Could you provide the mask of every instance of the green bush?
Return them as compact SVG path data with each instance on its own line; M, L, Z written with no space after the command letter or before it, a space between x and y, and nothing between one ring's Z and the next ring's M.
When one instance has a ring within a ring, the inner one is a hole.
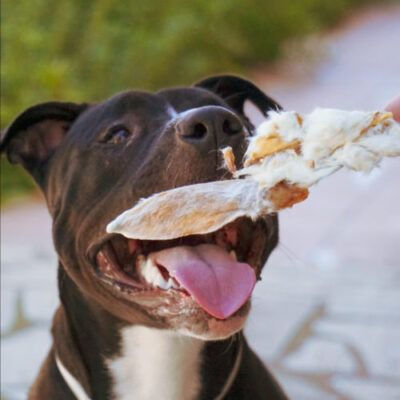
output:
M128 88L134 88L151 90L168 85L177 85L190 83L206 75L225 72L245 73L246 69L270 62L279 56L282 43L290 38L298 38L332 25L353 7L368 0L195 0L136 0L132 2L105 0L71 0L65 1L37 0L8 0L2 7L3 38L2 43L3 60L1 72L2 88L2 125L9 123L16 115L30 105L52 99L75 101L96 101ZM2 162L3 195L7 196L13 181L21 183L18 170L11 169ZM13 183L23 189L25 184Z
M35 189L35 185L33 184L32 180L26 172L22 170L22 167L9 164L3 156L1 159L1 202L2 206L4 203L8 204L13 201L19 199L27 194L31 192Z

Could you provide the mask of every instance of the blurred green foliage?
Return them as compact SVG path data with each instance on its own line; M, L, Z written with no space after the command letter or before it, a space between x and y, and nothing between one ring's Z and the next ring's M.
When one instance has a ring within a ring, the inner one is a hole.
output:
M245 73L247 69L270 62L279 56L282 43L291 38L298 38L332 25L353 7L370 2L366 0L191 0L136 0L131 2L106 0L70 0L66 1L44 0L6 0L2 6L2 126L8 123L20 112L30 105L52 99L75 101L96 101L128 88L151 90L169 85L187 84L207 75L224 72ZM9 192L24 190L31 188L20 175L19 169L11 169L2 159L2 193L7 198Z
M1 206L9 204L19 200L27 194L31 193L35 189L35 185L29 175L19 166L12 165L7 162L5 157L1 157Z

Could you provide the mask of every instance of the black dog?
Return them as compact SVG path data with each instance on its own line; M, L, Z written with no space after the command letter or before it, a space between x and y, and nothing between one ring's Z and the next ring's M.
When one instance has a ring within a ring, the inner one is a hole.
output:
M54 318L52 330L54 343L30 393L29 399L52 400L77 399L154 399L158 400L203 399L287 399L282 390L247 344L242 331L250 306L248 301L227 319L218 319L207 312L181 287L161 288L145 279L138 266L150 253L181 246L195 247L206 244L218 253L234 251L238 260L250 264L259 279L263 266L278 240L277 217L271 216L254 221L244 218L213 234L191 236L171 241L135 241L106 233L106 225L122 212L131 207L140 199L161 191L184 185L231 178L223 167L219 149L228 145L232 147L237 160L241 160L246 146L246 138L254 128L244 113L244 102L250 100L264 113L280 106L248 81L232 76L217 76L205 80L192 87L161 90L155 94L137 91L126 91L96 105L50 102L33 106L21 114L4 133L1 148L12 163L20 163L32 176L43 192L53 220L54 244L59 257L58 279L61 304ZM160 267L152 267L157 275L169 281L168 271Z

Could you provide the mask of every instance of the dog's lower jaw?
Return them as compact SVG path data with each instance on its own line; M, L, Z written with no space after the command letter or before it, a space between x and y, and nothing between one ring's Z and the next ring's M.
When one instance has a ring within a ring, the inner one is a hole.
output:
M223 387L232 367L237 350L232 344L232 339L223 340L224 337L233 335L234 331L241 330L247 315L246 306L241 317L231 317L231 321L218 321L213 318L208 321L212 324L221 324L219 330L213 329L210 337L201 336L201 340L173 330L151 328L140 325L129 324L115 317L98 304L85 296L68 276L61 265L59 275L60 291L62 304L55 317L53 326L54 352L65 367L79 382L91 400L102 399L126 400L134 393L137 399L155 398L170 399L198 399L209 398L201 393L213 392L215 386L216 394ZM210 368L220 378L216 383L212 380L204 387L204 376L208 375ZM205 362L205 354L212 354L210 360ZM214 347L219 348L214 355L209 349ZM39 400L41 395L29 399ZM222 329L225 323L229 329ZM129 382L135 382L134 388ZM219 360L216 364L214 356ZM228 324L238 324L233 327ZM217 339L218 343L210 341Z
M250 301L247 301L237 313L227 319L223 320L212 317L205 319L200 319L198 323L188 323L175 330L179 333L179 334L205 341L216 341L228 339L243 329L250 310Z

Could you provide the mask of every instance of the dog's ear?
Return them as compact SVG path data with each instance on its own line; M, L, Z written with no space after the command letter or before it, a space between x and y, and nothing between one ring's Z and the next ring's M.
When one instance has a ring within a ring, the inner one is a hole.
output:
M22 113L5 129L1 133L0 152L5 153L9 161L14 164L19 162L37 181L41 173L43 166L62 141L72 123L88 106L87 104L79 104L63 102L46 102L29 108Z
M279 110L283 108L274 100L265 94L256 86L248 80L236 76L228 75L212 76L195 84L195 86L207 89L219 95L228 105L245 118L244 106L246 101L250 101L261 111L264 116L271 110Z

